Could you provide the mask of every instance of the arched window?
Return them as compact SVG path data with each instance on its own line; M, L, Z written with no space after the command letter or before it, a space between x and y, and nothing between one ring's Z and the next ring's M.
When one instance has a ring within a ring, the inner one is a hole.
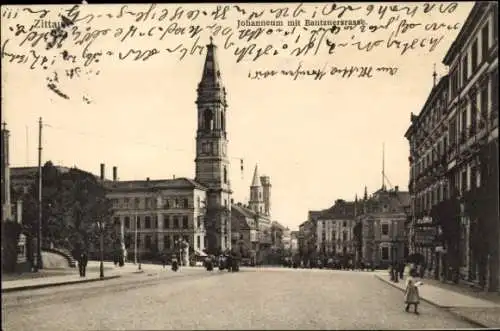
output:
M204 112L204 129L207 130L212 130L213 128L213 123L214 117L213 119L213 114L212 110L207 108Z
M225 166L223 172L224 183L227 183L227 169Z
M225 131L225 112L222 112L221 115L221 130L224 131Z

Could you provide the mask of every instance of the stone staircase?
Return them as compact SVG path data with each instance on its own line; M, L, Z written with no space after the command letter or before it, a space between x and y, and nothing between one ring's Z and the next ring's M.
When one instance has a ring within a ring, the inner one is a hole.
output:
M66 259L70 268L75 268L76 266L76 261L73 256L68 250L61 248L54 248L47 247L43 248L43 251L54 253L62 256Z

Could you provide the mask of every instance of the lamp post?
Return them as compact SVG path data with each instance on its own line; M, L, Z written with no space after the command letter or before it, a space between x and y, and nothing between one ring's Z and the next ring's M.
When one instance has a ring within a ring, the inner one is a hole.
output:
M103 263L104 257L104 236L105 222L101 220L102 221L97 221L98 229L99 229L100 241L100 278L103 279L104 277L104 267Z

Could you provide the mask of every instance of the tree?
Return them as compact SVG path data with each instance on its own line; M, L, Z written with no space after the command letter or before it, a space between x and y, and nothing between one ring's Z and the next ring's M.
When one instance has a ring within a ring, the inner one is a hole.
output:
M116 235L115 230L111 223L111 217L113 213L111 201L106 198L106 190L94 175L77 169L71 169L67 172L62 172L49 161L42 167L42 231L43 245L47 246L52 243L59 248L64 248L74 252L89 248L91 243L98 247L100 232L96 222L100 221L104 223L104 238L105 246L112 248ZM24 230L29 238L35 238L38 226L38 181L34 182L23 194L17 193L23 200L23 220Z

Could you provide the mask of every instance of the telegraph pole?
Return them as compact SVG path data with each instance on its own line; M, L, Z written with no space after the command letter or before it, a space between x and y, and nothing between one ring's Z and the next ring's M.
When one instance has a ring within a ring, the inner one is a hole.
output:
M38 146L39 144L38 151L38 225L37 248L37 266L38 270L43 269L42 254L42 168L41 164L42 152L42 119L40 116L39 121L39 137Z

